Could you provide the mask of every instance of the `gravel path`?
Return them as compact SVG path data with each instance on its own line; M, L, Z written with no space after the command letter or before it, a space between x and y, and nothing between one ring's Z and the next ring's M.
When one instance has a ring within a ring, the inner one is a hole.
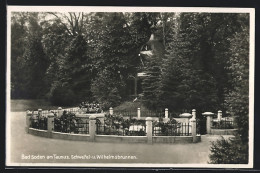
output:
M9 147L10 145L10 159L11 163L146 163L163 164L161 163L170 164L207 164L208 160L210 141L216 140L220 136L202 136L202 142L194 144L155 144L151 145L145 144L110 143L85 142L83 141L72 141L52 139L34 136L26 133L25 130L25 112L12 112L10 117L11 121L11 133Z

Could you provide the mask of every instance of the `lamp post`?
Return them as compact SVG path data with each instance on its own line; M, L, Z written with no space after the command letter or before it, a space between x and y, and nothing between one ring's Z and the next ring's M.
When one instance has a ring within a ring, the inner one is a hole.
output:
M134 88L134 94L136 98L137 96L137 74L134 78L134 83L135 81Z

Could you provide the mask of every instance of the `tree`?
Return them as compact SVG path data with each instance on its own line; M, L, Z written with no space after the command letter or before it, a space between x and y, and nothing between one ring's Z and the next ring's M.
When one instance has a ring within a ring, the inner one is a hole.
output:
M83 101L91 99L92 95L90 89L92 77L92 64L90 56L90 47L88 41L87 26L89 22L89 18L88 14L82 13L48 13L49 17L51 16L52 18L51 22L46 21L44 28L44 38L43 42L46 53L51 57L51 63L46 74L48 78L49 84L49 91L48 96L53 103L60 104L73 105L74 103ZM61 90L64 92L68 91L68 97L71 99L66 99L65 98L66 102L62 101L64 95L57 90Z
M40 25L40 17L38 13L30 13L28 17L28 35L26 43L25 41L26 48L24 54L25 63L25 67L23 67L27 70L24 72L26 76L26 78L24 82L26 86L28 93L27 98L42 98L47 92L45 76L46 71L50 63L48 58L44 52L43 47L41 42L42 40L42 29Z
M216 107L218 99L216 91L216 81L209 72L205 70L204 62L198 55L202 49L206 49L201 44L205 41L200 39L201 35L197 33L201 30L201 24L193 21L199 20L197 18L201 17L196 14L190 13L188 14L181 14L178 20L179 24L172 27L172 31L173 31L168 39L171 38L168 43L166 49L166 57L163 64L165 64L163 68L162 87L162 94L160 98L163 102L162 105L174 110L181 112L196 107L199 111L204 110L214 109Z
M73 90L77 99L82 101L91 99L91 93L90 89L92 76L91 78L91 68L92 64L89 55L88 46L87 42L82 35L79 35L74 38L69 46L67 53L67 60L64 66L63 66L65 73L66 83L67 81L70 85L71 90Z
M24 13L14 13L13 11L11 21L11 73L11 97L12 99L19 98L26 98L28 94L27 93L27 88L25 85L26 76L25 73L26 70L25 65L25 61L23 57L25 49L25 44L27 33L26 20L27 22L27 15Z
M236 127L238 130L235 138L227 141L223 139L216 142L212 144L210 158L212 163L233 163L248 164L248 141L249 121L248 123L249 115L249 52L249 14L239 14L237 21L241 24L237 31L233 34L233 38L230 38L230 44L229 51L231 56L228 62L229 66L225 67L230 71L230 80L232 83L232 88L226 97L226 103L228 107L230 112L236 117ZM230 157L226 158L228 154ZM234 156L231 159L230 156Z
M149 38L149 32L153 22L151 20L153 19L152 14L149 15L145 13L96 13L92 16L94 21L89 25L91 26L90 31L90 44L92 45L92 49L93 70L97 75L93 83L94 86L92 92L98 95L97 91L103 92L103 84L97 85L99 81L103 81L106 84L113 84L115 85L111 88L114 92L114 95L118 95L121 98L126 99L128 95L126 85L127 81L130 76L135 76L140 65L140 59L138 55L140 51L141 47ZM102 74L105 69L106 77L109 73L110 78L103 78ZM107 102L106 97L108 95L104 95L102 102ZM110 81L113 80L115 75L115 82ZM121 82L117 83L118 79Z
M232 79L233 86L233 90L229 94L227 98L227 104L230 108L230 112L231 112L237 117L238 133L242 136L240 136L242 143L248 143L248 126L249 104L249 18L248 14L241 14L239 17L241 29L240 31L235 33L233 38L231 40L231 45L230 49L231 55L229 62L230 66L228 67L231 72L230 76Z
M160 58L157 57L159 56L153 55L154 56L150 57L146 65L146 68L144 69L147 76L143 79L142 86L143 91L144 95L143 101L146 106L151 109L156 109L159 107L158 102L160 96L161 88L161 63Z
M108 69L104 69L98 73L97 76L96 80L93 81L91 86L91 90L93 93L94 99L97 101L102 103L102 104L105 108L114 107L118 105L122 100L119 89L125 88L125 85L123 81L121 80L120 75L121 74L114 74Z

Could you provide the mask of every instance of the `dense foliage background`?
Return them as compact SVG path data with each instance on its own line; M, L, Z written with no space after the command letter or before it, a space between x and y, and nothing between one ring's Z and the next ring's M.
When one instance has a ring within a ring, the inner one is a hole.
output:
M201 112L222 110L224 114L228 112L237 117L238 135L232 145L242 146L239 151L245 156L243 162L247 162L248 124L249 64L249 14L199 13L53 13L13 12L11 28L11 99L37 99L42 98L47 99L56 105L73 105L85 101L98 101L103 103L106 107L118 105L123 102L133 99L134 78L138 72L146 72L148 76L141 80L142 101L148 109L159 109L168 108L178 113L196 108L199 118ZM211 158L213 163L219 163L217 152L224 151L216 144ZM152 54L148 56L140 53L147 43L151 48Z

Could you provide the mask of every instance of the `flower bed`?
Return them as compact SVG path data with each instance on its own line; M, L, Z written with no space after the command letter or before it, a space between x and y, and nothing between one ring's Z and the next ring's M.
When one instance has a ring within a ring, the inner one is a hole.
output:
M87 118L81 117L75 117L77 116L73 113L64 111L62 116L59 119L55 114L54 123L54 131L59 132L67 133L84 134L88 134L89 132L89 123Z
M170 119L168 122L158 121L153 122L153 136L191 136L191 125L188 123L183 123L179 122L174 119Z
M132 136L145 136L146 134L146 129L145 120L139 120L132 118L128 119L124 119L123 116L116 116L108 114L106 114L104 119L104 123L102 123L98 118L96 121L96 132L97 134L106 135L113 135Z
M43 130L47 130L47 117L44 116L37 111L33 111L32 114L32 116L30 118L31 123L30 127L33 128Z

